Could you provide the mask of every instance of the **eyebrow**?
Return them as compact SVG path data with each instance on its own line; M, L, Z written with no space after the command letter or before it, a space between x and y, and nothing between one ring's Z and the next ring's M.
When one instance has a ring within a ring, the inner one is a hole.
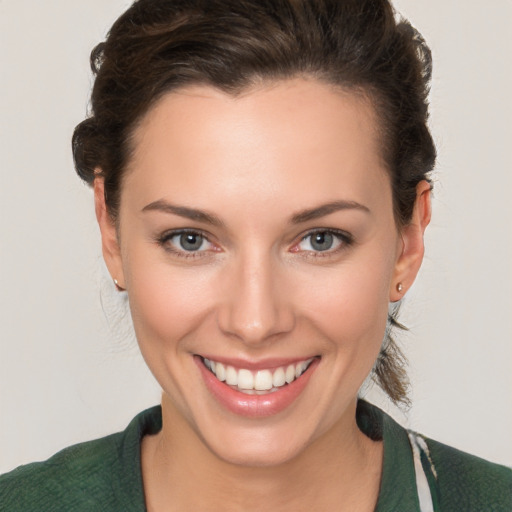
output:
M164 200L157 200L145 206L142 210L143 212L152 211L158 211L172 214L192 220L212 225L218 227L225 227L224 222L216 215L203 210L172 204ZM298 224L317 219L338 211L345 210L358 210L363 212L370 213L370 209L361 204L354 201L339 200L324 204L314 208L306 209L294 214L291 218L290 224Z
M150 211L159 211L172 214L196 221L212 225L218 227L223 227L224 223L220 218L213 214L202 210L172 204L163 200L158 200L149 204L142 209L143 212Z
M291 223L298 224L317 219L341 210L358 210L366 213L370 213L369 208L361 204L354 201L339 200L324 204L314 208L304 210L293 215L291 219Z

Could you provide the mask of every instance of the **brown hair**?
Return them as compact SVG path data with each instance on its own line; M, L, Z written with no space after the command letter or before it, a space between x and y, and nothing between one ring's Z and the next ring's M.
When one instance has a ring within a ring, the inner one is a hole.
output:
M137 0L113 25L105 42L98 44L91 54L91 66L96 77L92 93L90 116L76 127L72 143L76 171L82 179L92 185L98 169L105 182L105 199L112 219L117 219L122 178L133 148L132 137L137 124L159 98L171 91L191 84L206 84L235 95L256 83L302 76L314 78L350 91L361 92L371 99L378 115L383 154L391 177L395 218L398 226L406 225L411 217L416 195L416 184L427 178L435 163L435 148L427 126L428 110L427 96L431 70L430 51L417 31L405 19L397 20L388 0ZM407 402L407 383L403 355L388 334L373 372L375 379L394 402ZM391 314L390 326L399 325Z

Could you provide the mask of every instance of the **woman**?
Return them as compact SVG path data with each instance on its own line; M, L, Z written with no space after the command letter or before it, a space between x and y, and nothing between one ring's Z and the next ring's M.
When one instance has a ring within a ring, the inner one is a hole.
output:
M412 284L423 260L423 235L430 219L430 180L436 154L426 125L430 54L418 34L406 22L396 23L388 2L137 1L113 26L108 39L93 52L92 62L97 75L92 97L92 115L75 129L73 146L77 172L94 190L105 261L117 289L128 294L136 334L144 358L162 388L162 406L140 414L124 433L66 450L45 463L21 468L0 480L4 509L83 510L262 510L510 510L511 472L408 432L375 407L357 399L359 390L370 372L394 402L407 401L401 357L390 336L388 306L399 301Z

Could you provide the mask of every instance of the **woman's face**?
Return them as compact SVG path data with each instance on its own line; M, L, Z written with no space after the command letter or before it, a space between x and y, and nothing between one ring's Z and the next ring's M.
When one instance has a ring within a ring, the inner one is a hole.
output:
M369 103L351 93L342 93L322 83L297 79L254 89L236 98L204 85L168 94L149 112L136 132L134 154L123 183L119 219L119 252L116 247L113 227L101 220L106 261L114 278L127 288L136 333L143 356L164 391L163 409L183 421L184 428L222 459L243 464L270 465L290 459L337 426L353 426L357 392L375 362L385 331L389 300L398 300L396 285L403 268L404 236L395 226L389 177L381 160L374 113Z

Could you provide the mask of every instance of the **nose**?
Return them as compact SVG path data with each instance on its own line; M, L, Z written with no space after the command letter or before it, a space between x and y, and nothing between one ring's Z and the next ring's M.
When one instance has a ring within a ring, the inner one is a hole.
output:
M282 270L279 263L268 258L254 256L240 259L237 265L229 270L229 277L224 280L223 295L218 313L218 325L225 335L234 336L249 346L255 346L266 342L275 341L276 337L287 333L294 329L295 320L291 303L291 298L286 286Z

